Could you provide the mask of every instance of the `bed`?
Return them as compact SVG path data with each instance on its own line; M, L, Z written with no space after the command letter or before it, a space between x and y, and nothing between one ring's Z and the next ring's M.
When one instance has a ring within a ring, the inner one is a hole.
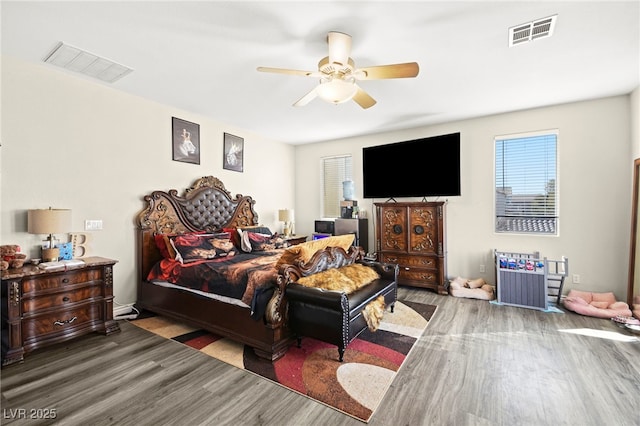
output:
M283 277L277 275L277 267L273 262L279 257L282 247L270 246L258 253L246 254L239 250L227 256L196 260L179 264L167 257L157 240L171 236L175 244L183 235L198 239L202 235L218 237L226 233L232 234L238 228L258 227L259 221L254 208L255 201L250 196L238 194L233 197L218 178L209 176L198 179L181 196L176 189L165 192L159 189L144 197L145 208L137 216L138 235L139 273L136 305L138 309L177 319L250 346L258 356L274 361L284 354L292 340L292 335L286 324L283 297L286 283ZM219 298L213 298L203 287L203 277L209 277L220 269L233 270L233 275L249 275L264 280L241 289L231 288ZM178 280L172 278L175 271L187 272L189 284L177 284ZM237 266L245 261L251 263L251 267ZM211 263L219 264L212 268Z

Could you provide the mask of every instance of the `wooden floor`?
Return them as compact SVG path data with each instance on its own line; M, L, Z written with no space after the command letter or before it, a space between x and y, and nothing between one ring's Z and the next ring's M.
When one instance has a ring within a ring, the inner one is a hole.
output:
M429 291L401 288L399 298L438 305L438 310L370 421L372 425L640 425L640 340L608 320L495 305L482 301L441 296ZM254 375L223 363L206 355L123 322L122 332L110 336L90 335L75 341L29 354L24 363L6 367L1 372L2 424L127 425L359 425L363 423ZM561 331L578 329L602 331L634 340L630 342ZM56 420L19 420L15 417L50 415L55 410Z

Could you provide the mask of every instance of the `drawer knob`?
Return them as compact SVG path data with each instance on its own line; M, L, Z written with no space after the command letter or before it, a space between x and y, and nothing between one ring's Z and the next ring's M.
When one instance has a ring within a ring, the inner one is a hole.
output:
M58 320L54 322L54 325L60 326L64 326L63 325L72 323L78 318L75 316L70 319L61 321Z
M69 279L67 278L63 278L62 281L62 283L66 283L65 284L69 282Z
M62 301L64 302L68 302L70 300L69 297L65 296L66 297L63 297Z

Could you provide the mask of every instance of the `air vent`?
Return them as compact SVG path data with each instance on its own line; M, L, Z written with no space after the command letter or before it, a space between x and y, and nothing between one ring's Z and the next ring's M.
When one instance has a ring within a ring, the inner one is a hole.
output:
M534 21L509 28L509 46L511 47L542 38L550 37L553 33L557 17L557 15L552 16Z
M50 54L45 57L44 62L48 63L101 80L107 82L112 83L123 77L132 71L133 69L72 46L59 42Z

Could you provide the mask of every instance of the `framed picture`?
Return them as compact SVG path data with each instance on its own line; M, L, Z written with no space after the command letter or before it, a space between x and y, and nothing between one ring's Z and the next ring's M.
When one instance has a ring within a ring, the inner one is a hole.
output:
M243 172L244 139L224 132L223 162L223 168L229 170Z
M172 117L172 143L173 161L188 162L186 163L200 164L200 151L199 128L198 124Z

